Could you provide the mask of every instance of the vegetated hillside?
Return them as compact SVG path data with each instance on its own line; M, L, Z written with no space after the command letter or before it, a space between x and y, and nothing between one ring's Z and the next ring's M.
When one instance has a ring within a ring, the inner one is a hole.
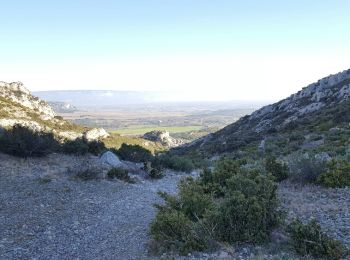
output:
M242 155L248 154L267 153L277 155L285 155L301 149L323 151L330 153L344 153L349 142L350 132L349 121L350 123L350 69L339 73L326 77L304 88L300 91L281 101L264 107L213 134L204 137L180 149L180 153L200 152L205 156L212 156L225 153L236 153Z
M151 142L151 141L139 138L127 137L123 137L119 135L107 133L103 128L90 128L81 126L70 122L55 114L54 110L48 103L41 99L32 95L30 91L24 87L21 82L5 83L7 82L0 82L0 130L12 129L13 126L18 125L24 127L33 132L42 133L52 133L55 138L61 141L81 139L92 141L102 140L107 148L120 148L123 143L133 145L139 145L153 152L166 149L159 143ZM73 108L69 106L68 108Z

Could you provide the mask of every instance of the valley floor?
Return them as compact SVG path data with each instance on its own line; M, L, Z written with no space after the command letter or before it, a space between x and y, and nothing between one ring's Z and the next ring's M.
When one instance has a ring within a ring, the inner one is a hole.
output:
M136 184L128 184L118 181L97 180L85 181L72 179L72 173L84 163L98 164L98 158L91 156L76 157L54 154L44 159L32 159L24 160L0 154L0 259L148 259L147 244L149 240L148 227L155 215L154 203L161 202L156 192L160 190L175 193L177 183L184 175L169 172L162 180L143 180ZM312 186L300 186L284 183L279 186L279 194L283 207L287 212L288 218L298 216L305 220L315 216L327 232L334 237L343 240L350 248L350 189L323 189ZM279 247L278 238L268 248L245 246L227 248L215 253L189 255L187 258L214 259L271 259L274 254L279 260L284 250ZM286 255L296 258L286 248Z

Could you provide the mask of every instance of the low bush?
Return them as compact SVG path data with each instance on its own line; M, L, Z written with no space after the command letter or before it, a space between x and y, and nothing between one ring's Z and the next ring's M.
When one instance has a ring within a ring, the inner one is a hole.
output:
M340 259L344 258L349 255L349 251L343 243L339 241L335 240L331 238L321 231L321 227L315 219L311 220L308 224L304 225L298 218L289 225L287 229L290 235L293 246L297 253L303 256L310 255L318 258L335 259Z
M164 193L159 193L165 201L165 205L156 205L159 211L151 226L151 235L163 248L180 251L182 253L206 248L210 245L210 241L217 240L224 242L261 242L266 241L272 228L278 224L281 218L281 214L277 209L278 204L276 191L277 187L269 175L261 174L255 171L246 171L241 169L242 162L227 160L220 161L213 171L205 170L198 180L188 179L179 183L179 194L175 196Z
M77 139L75 140L71 140L67 141L62 145L62 149L64 153L69 154L83 155L88 153L89 151L89 147L87 143L83 140L81 139Z
M217 224L217 235L222 241L233 242L262 242L268 239L271 229L279 223L281 216L277 209L278 203L276 191L278 186L267 176L254 172L239 172L229 179L227 185L228 188L225 194L225 198L219 205L218 210L213 216L214 220Z
M10 130L5 130L2 134L0 138L0 150L5 153L20 157L41 157L46 155L51 152L57 151L59 146L52 133L35 132L27 128L20 125L16 125Z
M88 148L88 152L92 154L97 156L101 154L102 153L107 150L107 149L104 144L103 142L99 141L90 141L92 142L87 142Z
M196 167L192 160L188 158L182 156L174 155L162 155L155 157L152 161L153 165L163 167L161 168L166 168L171 169L177 171L186 172L188 173L195 169Z
M265 161L265 167L267 172L271 173L277 182L280 182L288 178L288 166L280 161L279 163L275 157L268 157Z
M341 160L341 161L332 160L327 166L327 171L319 176L317 180L317 183L323 186L331 188L342 188L348 186L350 186L350 163L346 161Z
M164 177L164 172L161 166L159 165L155 166L151 163L153 162L145 162L144 165L143 169L147 172L150 178L155 179L160 179Z
M94 167L91 167L84 169L78 172L75 176L75 178L86 181L98 179L100 174L100 169Z
M166 205L156 205L159 211L156 218L151 225L151 234L158 243L160 247L157 251L168 250L178 251L183 254L196 250L201 250L207 247L207 243L208 243L205 230L201 226L201 221L206 213L211 210L214 205L211 196L203 194L203 189L197 182L192 179L183 180L179 185L179 192L178 196L174 196L160 192L160 196L164 199Z
M108 171L107 176L108 178L112 179L116 178L123 181L131 183L134 183L133 179L130 177L127 170L122 168L112 168L112 169Z
M290 180L297 182L304 183L315 183L320 175L325 172L327 162L318 159L313 155L297 153L289 157L288 161L289 169L289 176Z
M148 150L139 145L130 145L123 143L116 153L123 160L125 160L135 162L143 162L150 161L152 157L152 153Z

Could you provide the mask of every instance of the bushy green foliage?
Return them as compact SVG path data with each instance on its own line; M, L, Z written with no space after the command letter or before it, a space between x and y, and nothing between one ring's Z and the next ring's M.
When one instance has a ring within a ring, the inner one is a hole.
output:
M339 241L333 239L328 236L322 232L321 227L315 219L311 220L308 224L305 225L298 219L292 222L288 227L288 231L291 237L291 240L296 252L304 256L307 255L311 255L318 258L335 259L340 259L346 257L349 253L349 251L343 243Z
M267 172L271 173L277 182L280 182L288 178L288 168L286 164L276 161L278 160L274 157L267 157L265 161L265 167Z
M317 183L321 185L326 187L333 188L339 187L340 188L348 186L350 186L350 163L346 161L340 161L332 160L327 166L327 171L319 176L317 180Z
M90 141L92 142L87 142L88 148L88 152L92 154L97 156L101 154L102 153L107 150L107 149L104 144L103 142L99 141Z
M152 157L152 155L150 151L146 149L139 145L129 145L124 143L121 146L117 151L117 155L123 160L125 160L135 162L143 162L150 161Z
M164 154L153 158L152 162L155 166L159 166L177 171L186 172L188 173L195 169L196 167L192 160L189 158L177 155L172 155Z
M221 159L216 165L215 170L211 171L207 169L204 170L201 177L201 181L207 192L212 193L217 197L224 196L227 189L227 184L228 180L237 174L241 169L241 165L246 162L243 160Z
M218 210L213 216L217 224L217 230L218 236L221 240L231 242L261 242L266 241L272 228L278 224L280 219L280 215L277 209L278 204L276 192L277 186L269 177L255 172L244 172L240 171L227 181L227 190L223 202L219 204Z
M163 168L159 165L156 165L156 166L151 162L144 162L144 166L143 168L148 174L150 178L155 179L159 179L164 177L164 172Z
M49 133L35 132L25 127L19 125L15 125L11 130L5 130L0 139L0 150L5 153L24 158L33 156L35 157L39 157L47 155L49 153L57 150L59 146L55 140L53 135Z
M325 172L326 168L326 162L316 158L314 154L305 154L297 153L291 156L290 156L288 160L288 164L290 169L289 174L289 178L293 181L301 183L315 183L320 175Z
M107 177L111 179L117 178L117 179L125 181L125 182L134 183L134 181L129 175L127 170L119 167L120 168L113 168L107 172Z
M201 228L201 221L206 213L212 209L214 205L211 196L203 193L203 188L195 181L189 178L189 179L182 181L179 185L179 192L178 196L173 196L166 193L159 193L165 202L165 205L156 205L159 211L156 218L151 225L151 234L155 240L157 240L161 247L167 250L174 250L179 252L185 254L191 251L204 249L207 245L206 231Z
M83 155L89 152L89 147L87 143L82 139L79 139L79 138L75 140L70 140L65 142L62 147L64 153L69 154Z
M240 168L241 162L234 161L226 159L220 162L213 171L206 170L198 180L188 179L179 183L179 192L177 196L161 193L162 197L165 201L165 205L157 205L159 212L152 224L151 231L152 237L160 242L164 248L175 250L185 253L192 250L199 250L208 246L210 241L216 239L225 242L262 242L267 239L272 228L279 224L280 214L277 209L276 185L270 177L253 171L245 171Z

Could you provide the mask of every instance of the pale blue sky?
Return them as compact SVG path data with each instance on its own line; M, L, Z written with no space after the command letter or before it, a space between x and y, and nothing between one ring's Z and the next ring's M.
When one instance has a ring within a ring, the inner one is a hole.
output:
M0 80L12 81L17 80L22 81L31 89L143 89L200 89L214 87L237 95L237 86L254 89L258 82L248 80L246 76L252 73L261 76L256 70L263 66L264 73L261 82L267 88L278 92L276 98L294 91L318 77L327 75L350 67L350 14L350 0L324 0L265 1L251 0L242 1L226 0L126 0L122 1L100 0L20 1L14 0L8 1L0 0ZM277 79L271 78L276 70L283 69L292 71L295 78L301 72L300 79L291 82L282 89L278 88L288 73ZM247 93L238 96L245 99L248 95ZM207 80L208 71L214 71ZM226 66L232 66L232 70L228 70Z

